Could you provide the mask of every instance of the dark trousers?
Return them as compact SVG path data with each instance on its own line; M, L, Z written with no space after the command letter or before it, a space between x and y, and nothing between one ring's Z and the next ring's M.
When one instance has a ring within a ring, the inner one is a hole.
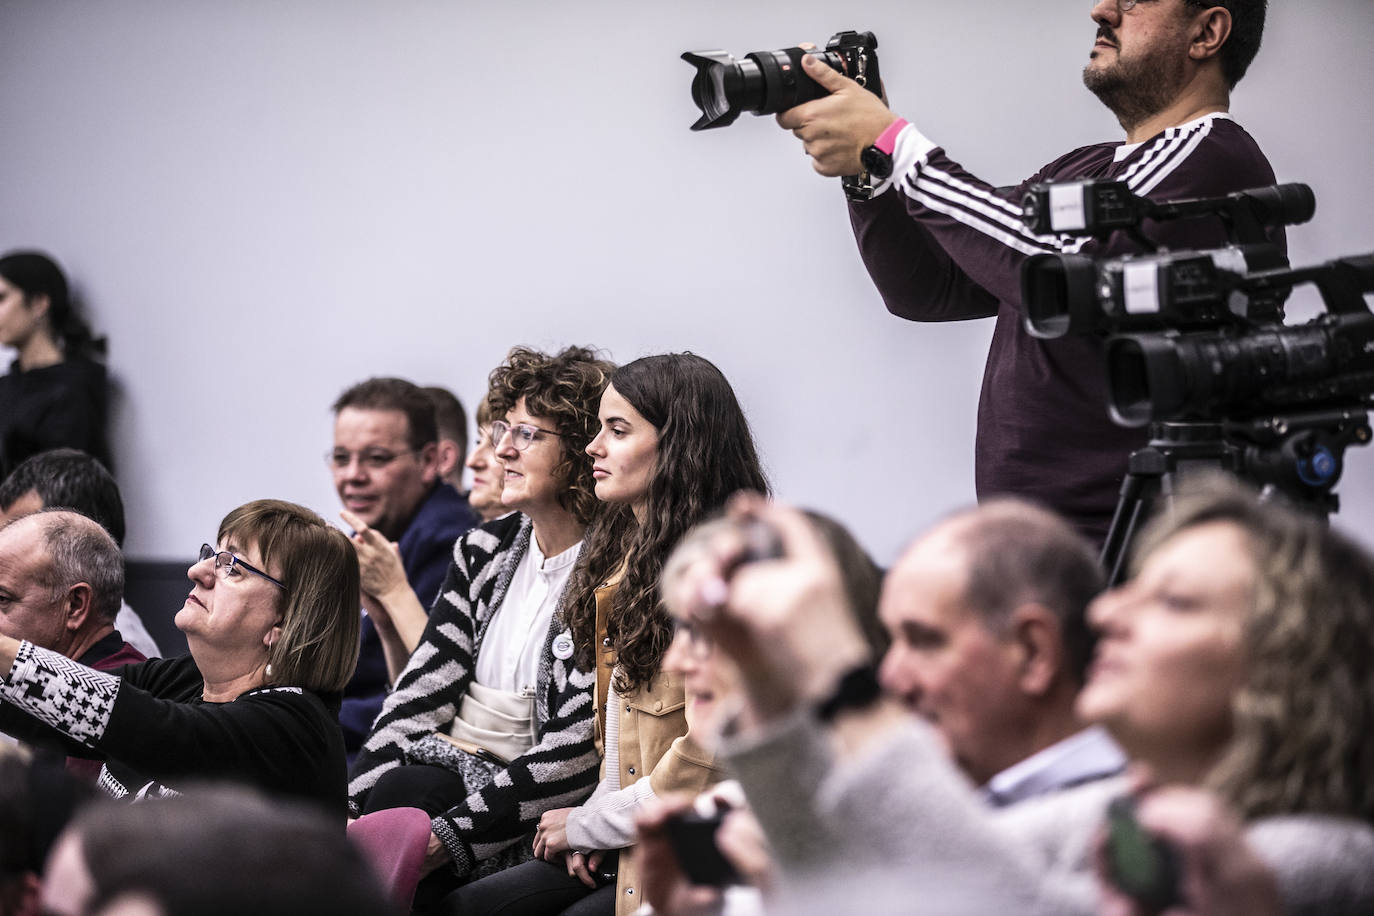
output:
M411 764L393 768L383 774L368 795L364 813L400 807L417 807L434 817L459 804L468 796L469 791L463 779L458 775L441 767Z
M611 851L598 869L600 885L595 889L589 888L578 879L568 875L564 866L537 859L502 871L461 887L446 897L437 912L450 916L612 916L615 908L617 854Z

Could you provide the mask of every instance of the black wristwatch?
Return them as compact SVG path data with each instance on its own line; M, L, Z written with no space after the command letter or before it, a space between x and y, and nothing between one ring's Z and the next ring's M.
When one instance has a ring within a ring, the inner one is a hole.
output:
M815 706L815 715L822 723L830 723L843 711L850 709L863 709L873 704L881 695L881 687L878 680L876 668L871 664L864 664L848 671L840 680L831 695Z
M891 154L884 151L875 145L870 145L861 152L860 160L869 178L876 182L882 182L892 175L893 161Z

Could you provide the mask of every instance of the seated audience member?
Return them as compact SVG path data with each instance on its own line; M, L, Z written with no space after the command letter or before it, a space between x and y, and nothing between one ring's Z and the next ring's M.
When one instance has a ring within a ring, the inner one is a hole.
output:
M1099 727L1084 729L1074 709L1093 647L1085 609L1106 584L1092 547L1061 518L1030 504L1003 500L986 503L943 520L909 547L891 571L884 590L881 613L893 641L878 670L882 687L935 727L957 765L998 806L1036 795L1122 772L1125 757Z
M434 872L416 892L419 901L444 893L463 880L529 858L528 837L544 811L587 795L595 781L597 759L592 733L592 672L574 664L566 625L554 614L582 546L583 531L598 510L590 461L583 450L596 431L596 406L613 367L588 348L570 347L554 355L516 347L490 377L490 401L500 421L499 447L507 474L502 498L511 514L470 531L454 547L454 558L423 635L351 769L350 804L354 814L401 806L421 807L433 817L428 866Z
M438 386L426 386L421 389L430 400L434 411L437 430L437 456L439 479L449 484L456 492L463 494L463 466L468 444L466 411L461 401L448 389Z
M61 508L73 510L94 520L105 528L122 549L125 533L125 516L121 494L113 477L97 459L78 450L63 448L40 453L25 460L0 485L0 517L13 518L45 508ZM160 657L162 653L140 618L128 604L122 601L114 626L128 643L148 658Z
M109 671L128 663L143 661L145 657L122 639L114 625L123 592L123 559L113 539L95 520L65 509L49 509L17 518L0 528L0 634L17 640L27 640L36 647L54 652L98 670Z
M354 542L359 554L364 586L363 605L382 642L389 681L393 683L418 644L428 622L428 609L409 586L402 561L395 545L345 509L342 517L355 531ZM491 416L488 399L484 397L477 410L478 427L476 443L465 465L473 470L473 487L467 496L470 506L485 523L510 512L501 502L505 470L495 456L490 437Z
M143 661L145 656L124 641L114 623L121 601L124 581L122 556L113 539L97 522L73 511L52 509L23 516L0 527L0 634L56 653L100 671L114 671L126 664ZM93 782L101 769L94 761L73 759L70 764L74 772Z
M596 670L596 736L604 756L596 794L580 806L555 808L541 816L533 847L537 859L457 890L444 904L446 911L476 914L500 912L517 900L528 913L630 913L642 899L633 865L621 851L634 842L633 810L653 792L699 791L722 777L711 756L689 737L683 679L662 668L673 627L658 598L661 567L682 534L742 489L764 490L767 485L745 416L728 381L712 363L691 353L644 357L614 371L599 404L600 431L585 450L591 456L596 496L607 508L588 532L587 545L570 582L563 610L571 629L573 659ZM511 467L501 425L497 424L498 455ZM512 482L508 476L504 497L508 503Z
M1088 616L1101 638L1076 710L1085 721L1101 723L1135 763L1147 765L1157 784L1207 790L1245 822L1244 841L1272 872L1285 913L1369 913L1374 901L1368 863L1374 855L1374 786L1366 777L1374 766L1374 678L1367 660L1374 629L1374 559L1314 518L1268 503L1227 478L1200 474L1185 482L1170 511L1156 520L1137 543L1134 579L1094 601ZM1100 780L989 813L951 770L933 731L878 698L866 647L845 612L837 574L793 512L744 500L735 511L763 517L783 535L785 560L742 566L725 582L716 570L697 588L692 620L737 661L748 700L727 754L775 851L793 912L819 912L858 879L876 892L906 896L905 912L952 912L945 904L981 897L981 905L1060 913L1091 913L1100 895L1091 876L1093 838L1101 830L1107 801L1128 790L1124 780ZM1184 907L1198 907L1192 894L1207 863L1185 858L1181 863ZM931 907L922 893L939 888L942 907Z
M427 610L436 598L456 540L478 521L463 496L439 478L437 430L432 402L422 388L398 378L371 378L348 389L335 401L334 445L327 456L338 496L347 514L343 519L356 530L355 547L371 532L374 542L396 542L405 578L399 585L391 580L390 565L380 570L373 561L378 551L359 550L365 594L375 597L377 588L398 587L413 592L421 606ZM372 618L364 620L357 669L344 694L340 720L350 758L357 751L381 709L389 682L387 657L397 651L395 640L384 640ZM390 660L397 670L404 665L404 655Z
M60 447L81 448L109 466L109 453L106 435L108 384L105 366L97 360L105 351L105 339L95 339L73 303L65 274L53 259L38 251L16 251L0 256L0 329L0 344L18 351L8 373L0 376L0 478L33 454Z
M185 797L167 803L129 806L95 805L81 812L59 839L48 865L43 896L45 912L54 916L88 916L115 911L115 903L139 901L145 908L132 911L163 916L295 916L312 913L378 916L394 913L363 854L348 840L338 821L315 809L280 800L270 800L246 789L197 787Z
M59 758L30 758L12 749L0 749L0 916L40 916L43 867L52 846L78 805L87 799L92 789L77 782L65 773Z
M69 754L104 760L98 786L114 797L131 800L175 794L188 782L205 779L246 781L265 790L304 797L342 815L345 801L345 761L337 714L338 694L351 675L358 648L357 561L348 538L308 510L282 501L259 500L235 509L221 523L216 546L202 545L200 559L187 570L192 589L175 622L188 638L189 657L129 664L112 673L96 671L29 641L0 634L0 729L35 744L56 743ZM41 523L42 514L12 524Z
M510 511L502 504L501 497L504 484L504 469L496 457L490 429L493 418L489 398L485 396L476 409L476 438L472 449L467 458L465 465L472 473L472 485L468 494L469 502L484 522L491 521Z

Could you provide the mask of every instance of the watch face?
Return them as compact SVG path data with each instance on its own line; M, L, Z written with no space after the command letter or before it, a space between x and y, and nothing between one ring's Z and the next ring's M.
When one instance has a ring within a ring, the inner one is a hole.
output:
M879 179L886 179L891 173L893 165L891 156L874 146L869 146L862 151L861 162L871 177Z

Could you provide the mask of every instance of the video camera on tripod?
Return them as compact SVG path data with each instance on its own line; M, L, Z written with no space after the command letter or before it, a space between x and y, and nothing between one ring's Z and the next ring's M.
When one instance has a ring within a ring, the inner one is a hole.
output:
M1310 220L1316 204L1309 186L1291 183L1213 198L1157 202L1135 195L1123 181L1085 181L1032 187L1023 200L1023 220L1032 230L1106 239L1124 231L1144 253L1098 260L1076 253L1034 256L1023 266L1022 287L1026 327L1031 335L1047 340L1072 333L1105 336L1109 412L1118 425L1151 427L1150 445L1134 453L1102 557L1116 582L1126 547L1150 502L1180 469L1199 464L1219 466L1325 514L1338 510L1333 488L1341 475L1345 447L1371 441L1367 410L1374 401L1374 317L1364 297L1374 291L1374 253L1293 269L1266 229ZM1144 234L1145 221L1218 217L1227 230L1229 245L1206 251L1167 251ZM1284 304L1296 285L1314 284L1328 311L1302 325L1284 325Z

